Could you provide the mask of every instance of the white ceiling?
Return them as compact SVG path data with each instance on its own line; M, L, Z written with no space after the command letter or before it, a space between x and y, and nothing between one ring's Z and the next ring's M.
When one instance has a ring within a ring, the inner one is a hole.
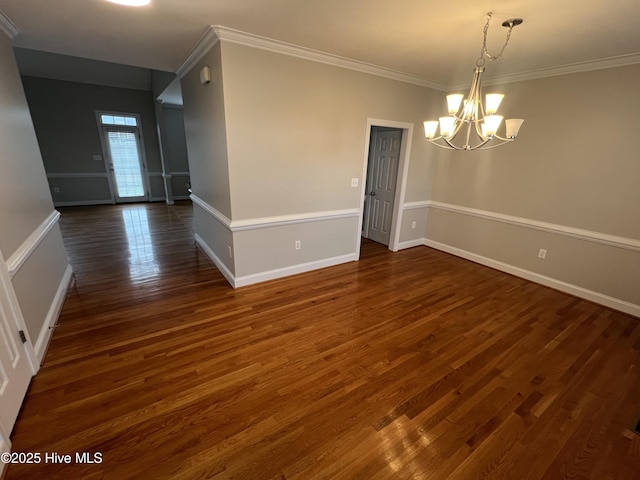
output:
M20 32L13 40L14 46L159 70L175 72L209 25L219 25L414 75L437 84L454 85L468 82L481 47L486 11L494 12L489 33L489 51L494 54L502 45L507 30L500 25L504 19L522 17L524 24L515 28L510 43L501 59L487 66L488 78L552 71L576 64L599 66L604 59L608 65L640 63L640 0L457 0L448 2L429 0L155 0L145 8L129 8L99 0L0 0L0 10L13 22Z

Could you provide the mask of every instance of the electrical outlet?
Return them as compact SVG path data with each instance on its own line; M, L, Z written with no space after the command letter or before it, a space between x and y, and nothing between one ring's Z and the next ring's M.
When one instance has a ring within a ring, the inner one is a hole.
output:
M542 248L539 250L538 257L538 258L543 259L545 259L547 254L547 250Z
M358 187L359 183L359 179L357 178L352 178L351 181L351 187L354 187L352 188Z
M56 186L53 187L53 192L56 193L60 193L60 188Z
M301 242L300 240L296 240L295 243L295 250L300 250L301 248Z
M411 228L414 229L416 228L417 224L416 220L415 222L414 220L411 225Z
M229 244L228 246L228 252L229 258L233 258L232 248Z

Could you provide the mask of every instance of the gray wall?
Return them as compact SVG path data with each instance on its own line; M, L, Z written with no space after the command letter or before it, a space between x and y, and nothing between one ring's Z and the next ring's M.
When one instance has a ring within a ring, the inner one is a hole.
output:
M188 146L195 194L202 202L196 206L202 231L217 234L203 242L234 284L249 283L357 257L358 218L311 221L314 213L358 210L360 190L349 188L349 178L361 177L365 161L366 119L375 118L414 124L400 235L401 248L426 244L640 316L640 169L636 114L640 105L640 65L525 81L490 88L506 94L501 114L527 119L516 143L484 152L448 152L428 144L421 133L423 120L439 116L446 106L443 92L228 42L222 40L183 77ZM210 85L200 85L198 77L201 67L209 65L215 77ZM294 240L303 239L302 251L291 251ZM537 258L540 247L549 251L545 260Z
M182 80L189 158L195 195L206 203L198 217L196 232L215 232L225 227L232 237L227 246L220 242L221 236L205 239L206 245L234 276L231 283L243 284L305 270L356 259L359 234L359 212L365 178L369 118L415 125L405 194L400 203L429 199L432 163L428 160L428 148L419 136L425 106L437 93L422 87L363 73L223 41L214 46ZM198 71L207 64L214 77L209 85L201 85ZM405 233L411 240L424 237L424 229L414 229ZM351 178L359 178L359 188L351 188ZM222 215L206 215L207 205ZM302 240L302 249L294 251L295 240ZM206 221L219 227L204 226Z
M559 288L564 281L573 293L635 313L640 301L640 145L636 140L638 128L637 113L640 106L640 65L636 65L520 82L491 88L507 94L503 102L505 115L526 118L519 137L513 144L481 152L451 152L439 150L432 200L441 204L429 211L427 238L445 247L461 249L463 255L477 256L521 269L538 280ZM539 248L548 250L546 260L538 259Z
M9 40L0 33L0 144L2 148L0 163L1 172L0 179L0 260L5 262L12 277L12 283L31 342L36 346L37 353L42 354L50 334L49 323L54 321L63 302L71 272L59 229L55 220L55 214L31 117Z
M109 190L105 162L92 159L94 155L103 155L96 118L95 111L100 110L140 114L152 199L164 200L165 196L152 93L148 91L94 85L42 78L22 76L23 82L51 189L51 194L56 205L111 203L112 199ZM54 191L55 186L59 192Z
M184 123L183 110L181 106L171 106L163 105L161 118L162 146L165 164L171 179L171 188L174 199L185 199L189 197L188 186L190 179L189 168Z

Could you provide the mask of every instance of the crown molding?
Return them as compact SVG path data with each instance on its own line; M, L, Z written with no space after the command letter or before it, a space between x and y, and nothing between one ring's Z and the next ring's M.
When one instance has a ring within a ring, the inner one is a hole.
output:
M328 53L252 34L221 26L212 26L219 39L229 42L261 49L339 67L408 83L440 90L446 90L445 85L416 76L400 72L375 65Z
M510 74L492 77L485 77L483 80L483 86L504 84L536 79L586 72L633 65L640 64L640 53L629 54L588 61L575 63L561 66L520 73ZM469 82L448 86L446 91L455 91L469 88Z
M375 65L307 48L218 25L208 27L203 35L176 71L180 78L184 77L207 52L220 41L238 44L352 70L438 90L443 91L455 91L468 88L469 82L447 85ZM483 78L483 85L495 85L604 69L640 64L640 53L634 53L526 72ZM2 27L2 16L0 11L0 27ZM11 24L17 33L17 28Z
M209 50L219 42L219 38L216 34L212 26L209 26L201 37L183 61L176 71L179 78L183 78L204 56Z
M10 40L17 36L20 32L18 28L5 13L0 10L0 31L4 32Z
M251 47L321 63L404 82L443 91L446 90L446 86L414 75L407 74L371 64L319 51L272 39L248 33L222 26L209 26L205 33L183 62L176 72L181 78L188 73L203 56L219 41L223 41Z

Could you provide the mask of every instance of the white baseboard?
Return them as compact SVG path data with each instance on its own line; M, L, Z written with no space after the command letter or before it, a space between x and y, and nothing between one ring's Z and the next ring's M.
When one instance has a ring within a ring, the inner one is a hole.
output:
M195 241L223 275L231 285L235 289L235 276L228 268L219 258L197 232L194 236Z
M228 281L233 288L237 288L275 279L319 269L358 260L356 253L343 255L291 266L239 277L235 276L198 234L193 235L196 242Z
M358 260L357 253L349 254L333 257L291 266L239 277L236 278L234 288L240 287L275 279L307 272L340 264Z
M103 200L94 200L78 201L58 202L54 202L54 207L78 206L83 206L104 205L109 204L111 205L115 203L110 199L105 199Z
M424 239L424 245L430 247L461 257L466 259L534 282L605 306L640 318L640 306L623 300L612 297L556 279L533 272L502 262L461 249L429 239Z
M418 239L416 239L399 243L398 246L398 250L401 250L418 246L424 246L427 239L421 238Z
M42 327L35 344L34 348L38 362L42 364L56 323L58 319L70 285L73 272L71 265L68 265L63 275Z

